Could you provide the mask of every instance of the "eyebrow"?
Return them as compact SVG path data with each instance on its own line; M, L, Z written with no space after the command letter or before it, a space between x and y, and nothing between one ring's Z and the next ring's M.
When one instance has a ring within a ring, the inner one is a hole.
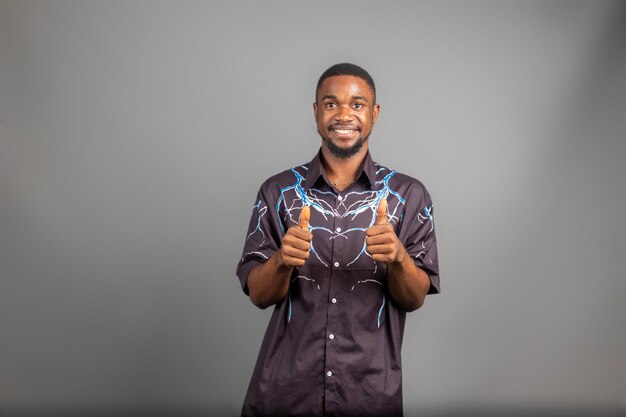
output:
M337 100L337 97L334 95L327 95L323 97L322 96L321 101L323 101L329 99L333 100ZM353 95L352 100L359 100L363 101L368 102L368 100L366 97L362 96L354 96Z

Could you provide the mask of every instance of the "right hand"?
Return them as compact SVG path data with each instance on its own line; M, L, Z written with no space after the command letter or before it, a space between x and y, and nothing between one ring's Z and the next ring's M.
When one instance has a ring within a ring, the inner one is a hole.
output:
M310 206L304 206L301 211L300 216L299 225L290 227L283 238L281 243L280 254L281 264L286 267L294 267L303 266L310 255L310 251L312 238L312 233L308 230L310 214Z

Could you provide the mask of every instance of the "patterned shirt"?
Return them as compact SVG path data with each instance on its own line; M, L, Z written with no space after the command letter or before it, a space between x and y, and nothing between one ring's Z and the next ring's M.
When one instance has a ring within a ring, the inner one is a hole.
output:
M322 165L320 152L311 162L273 176L262 184L254 205L242 257L236 270L244 292L248 294L247 279L251 270L268 259L276 252L287 229L298 224L300 211L304 205L310 205L311 254L305 265L294 269L286 297L276 304L265 334L243 406L242 416L402 416L401 348L406 314L390 296L387 283L386 264L374 261L366 251L365 230L375 223L378 204L383 197L388 200L388 217L397 235L418 267L428 273L430 280L429 294L440 292L436 242L431 199L422 182L373 162L368 153L354 183L341 192L331 186Z

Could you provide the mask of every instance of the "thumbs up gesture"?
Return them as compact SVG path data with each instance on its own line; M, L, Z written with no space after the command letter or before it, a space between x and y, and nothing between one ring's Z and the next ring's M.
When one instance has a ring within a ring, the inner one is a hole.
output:
M298 225L290 227L285 234L282 240L279 252L281 265L285 267L296 267L304 265L307 259L309 258L312 238L312 234L309 230L310 208L308 205L302 208Z
M375 224L366 230L366 251L371 255L372 259L378 262L393 263L401 263L405 256L408 256L406 250L396 235L392 225L388 220L387 211L387 199L381 199L377 208Z
M387 200L383 198L379 203L378 207L377 208L377 212L376 225L379 225L388 223L387 210L388 205Z
M299 222L299 227L303 229L308 231L310 215L310 206L306 205L301 210Z

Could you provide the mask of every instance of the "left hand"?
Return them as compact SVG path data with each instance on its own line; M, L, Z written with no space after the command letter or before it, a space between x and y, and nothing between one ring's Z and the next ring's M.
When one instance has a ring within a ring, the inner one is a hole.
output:
M404 247L398 238L391 223L389 223L387 215L387 200L382 198L377 209L377 214L376 223L366 230L366 250L371 256L374 261L388 263L402 263L404 257L408 255Z

